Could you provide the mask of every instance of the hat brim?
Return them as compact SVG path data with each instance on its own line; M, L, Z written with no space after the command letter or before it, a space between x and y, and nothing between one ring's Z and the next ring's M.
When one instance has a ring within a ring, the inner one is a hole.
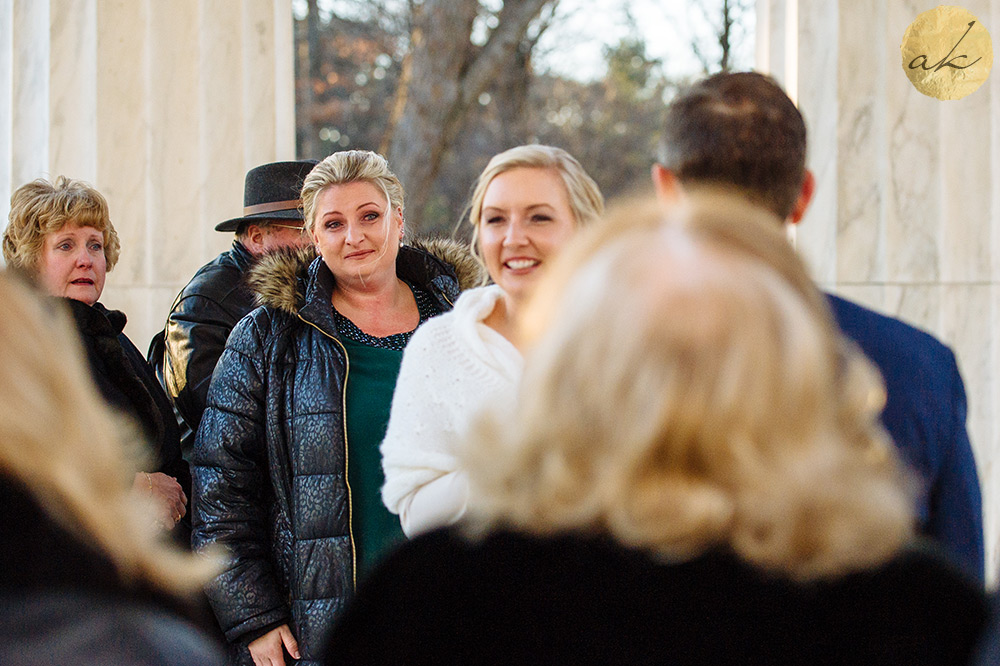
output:
M276 211L234 218L220 223L215 226L215 230L221 232L235 232L243 224L265 222L273 220L294 220L302 222L303 218L301 209L290 209L292 210Z

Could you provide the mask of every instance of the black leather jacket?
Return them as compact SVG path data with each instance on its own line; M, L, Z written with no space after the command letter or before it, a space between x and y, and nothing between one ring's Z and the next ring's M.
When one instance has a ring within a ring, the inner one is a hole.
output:
M351 528L351 501L345 462L347 444L344 431L345 384L349 369L345 350L339 340L331 306L334 278L321 259L311 260L311 250L268 255L251 271L252 286L265 303L240 322L232 332L213 378L194 450L194 547L222 544L232 557L229 567L211 584L208 595L228 641L244 643L287 621L297 639L304 664L322 664L322 650L355 584L354 546ZM450 309L461 288L453 266L422 250L403 247L397 260L397 274L430 292L443 310Z
M180 417L191 433L196 432L204 410L211 377L229 335L236 323L255 308L253 291L245 284L244 275L253 262L253 255L238 241L234 241L231 248L200 268L175 299L165 325L161 347L155 337L149 351L149 363L162 373L161 381ZM187 455L193 443L193 434L185 433L184 450Z

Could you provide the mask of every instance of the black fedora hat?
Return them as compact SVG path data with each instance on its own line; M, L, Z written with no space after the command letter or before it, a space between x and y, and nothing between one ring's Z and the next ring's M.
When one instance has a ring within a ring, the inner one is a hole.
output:
M275 220L303 221L300 194L306 176L319 161L313 160L300 160L264 164L253 168L246 174L245 183L243 216L227 220L216 225L215 230L220 232L237 231L242 224Z

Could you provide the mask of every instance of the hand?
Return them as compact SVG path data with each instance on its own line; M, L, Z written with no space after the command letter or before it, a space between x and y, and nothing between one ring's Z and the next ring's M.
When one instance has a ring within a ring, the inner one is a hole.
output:
M175 478L160 472L147 473L141 471L134 476L133 491L140 495L145 494L152 497L158 509L159 523L166 529L172 529L186 513L187 498L182 488Z
M255 666L285 666L284 654L285 649L295 659L300 659L297 643L288 625L284 624L278 627L249 643L248 648L253 659Z

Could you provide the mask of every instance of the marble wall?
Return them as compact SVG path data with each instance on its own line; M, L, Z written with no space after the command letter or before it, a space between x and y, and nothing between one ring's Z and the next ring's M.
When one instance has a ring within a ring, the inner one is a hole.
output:
M173 298L198 267L230 245L232 236L213 231L215 223L241 213L244 175L249 168L265 162L295 158L292 0L0 0L0 89L11 103L0 107L0 226L6 224L11 190L35 178L64 175L89 181L105 194L122 244L121 262L109 275L102 302L129 314L128 335L143 350L154 332L160 329Z
M997 306L1000 288L1000 74L995 72L979 90L962 100L945 102L919 94L910 84L901 67L900 45L906 27L920 14L938 3L909 0L758 0L758 68L776 76L798 100L809 129L809 164L819 182L815 201L797 232L797 244L809 261L818 281L825 287L929 330L954 348L965 380L969 405L968 427L977 457L984 495L988 574L995 582L1000 561L1000 426L995 410L1000 396L1000 313ZM1000 1L966 0L962 5L978 17L995 39L1000 38Z

